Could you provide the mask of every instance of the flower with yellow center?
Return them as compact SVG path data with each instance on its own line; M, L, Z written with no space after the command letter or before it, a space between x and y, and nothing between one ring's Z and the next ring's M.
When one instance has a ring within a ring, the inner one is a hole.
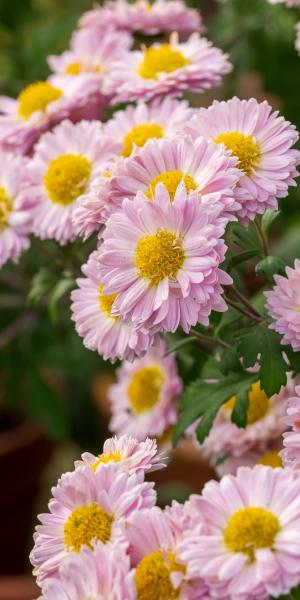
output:
M185 256L180 240L177 240L175 233L165 230L159 230L157 233L143 237L137 243L135 250L135 265L138 270L140 276L145 279L149 280L151 286L157 286L164 278L175 279L179 270L182 268Z
M263 390L261 389L259 380L252 385L252 386L248 394L248 400L247 421L247 425L251 425L260 420L264 418L268 412L270 407L270 403L269 399ZM224 405L224 409L231 412L234 408L237 399L235 395Z
M257 462L257 464L261 464L267 466L274 467L272 468L282 467L283 465L282 460L277 450L270 450L266 452L265 452Z
M172 170L160 174L155 177L149 185L145 193L148 198L152 200L154 196L156 186L162 182L168 191L171 201L173 201L178 187L183 179L187 192L193 191L197 189L197 184L193 178L189 174L185 174L180 170Z
M122 460L121 454L118 450L114 452L113 451L109 451L108 453L103 452L105 453L100 454L95 462L91 464L92 471L96 471L97 467L101 464L106 464L110 462L116 462L114 463L121 462Z
M28 86L21 91L18 97L18 113L19 117L27 119L35 112L38 111L44 112L49 104L59 99L62 95L62 90L53 86L48 82L36 82Z
M82 155L72 154L63 154L51 160L44 176L44 185L47 191L49 197L52 202L65 206L70 204L86 191L91 177L92 165L89 159Z
M173 571L185 572L185 567L177 563L174 555L170 552L163 554L162 549L145 556L136 567L135 582L137 593L137 600L177 600L181 589L175 589L170 578L170 573Z
M76 76L80 74L80 73L89 72L99 73L103 70L102 69L101 65L99 63L95 63L91 65L86 64L80 61L73 61L75 62L71 63L66 67L65 72L66 75L71 75Z
M0 186L0 231L4 229L6 227L9 215L12 209L12 200L8 194L7 193L4 187Z
M118 294L114 294L108 295L103 294L103 285L99 284L98 288L99 292L98 299L100 308L103 313L107 316L114 319L118 319L118 317L112 317L111 313L112 307L113 304Z
M152 47L148 48L144 51L143 59L138 66L138 73L142 78L155 80L159 79L159 75L165 73L170 73L187 66L190 62L183 54L182 52L174 48L170 44L166 43L156 48Z
M130 405L133 410L136 414L141 414L149 411L155 407L160 399L161 390L165 380L165 377L163 372L159 365L154 364L142 368L133 373L127 389L127 393Z
M223 143L232 154L238 158L238 168L242 170L245 175L250 176L251 174L258 165L260 161L261 155L260 147L252 135L247 136L243 133L235 131L220 133L214 140L216 144Z
M75 509L70 515L64 526L64 542L68 551L72 551L79 552L82 546L86 545L92 548L92 543L98 540L105 544L110 540L112 525L114 521L114 517L106 512L96 503L92 503Z
M158 124L153 123L151 124L142 124L135 127L128 132L125 136L123 140L123 148L121 153L125 158L131 155L134 145L139 147L143 147L148 140L154 138L160 138L164 137L164 130L162 126Z
M250 506L245 508L242 508L233 513L229 519L223 534L224 543L227 549L231 552L235 552L242 553L248 556L250 562L253 562L255 558L255 550L266 548L272 549L277 535L281 531L281 526L278 517L272 512L266 508L254 506Z

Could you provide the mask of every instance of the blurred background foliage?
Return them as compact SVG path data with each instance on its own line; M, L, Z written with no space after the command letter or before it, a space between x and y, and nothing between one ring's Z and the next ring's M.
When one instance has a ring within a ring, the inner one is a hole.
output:
M6 266L0 273L0 400L10 411L25 412L31 420L43 424L51 436L58 439L74 439L80 446L91 449L99 446L99 419L95 418L97 402L92 403L94 378L101 374L110 377L111 366L94 353L86 351L70 320L69 293L81 264L91 250L92 245L83 248L79 242L61 249L52 243L41 244L37 243L23 257L19 266ZM194 105L208 105L214 97L227 99L235 94L247 98L253 96L260 100L266 99L300 129L300 115L298 93L300 81L300 60L294 48L295 26L298 14L282 5L270 6L266 0L231 0L216 2L209 0L192 0L188 3L203 12L208 37L217 45L230 53L234 68L221 89L191 98ZM29 82L45 78L49 73L46 61L47 55L61 53L67 46L70 35L83 11L93 7L92 0L0 0L0 94L16 95ZM299 192L295 191L280 203L281 213L272 226L273 254L279 254L287 264L296 256L300 256L299 227L300 223ZM195 376L195 363L190 345L179 357L181 373L185 380ZM197 368L199 372L207 356L197 351Z

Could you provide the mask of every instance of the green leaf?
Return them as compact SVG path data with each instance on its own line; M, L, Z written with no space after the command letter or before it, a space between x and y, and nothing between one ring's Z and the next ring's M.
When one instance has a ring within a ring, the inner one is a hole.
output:
M277 210L267 209L263 215L262 217L261 224L263 231L266 233L272 224L279 215L281 211Z
M49 302L48 306L51 319L55 321L57 317L57 304L62 297L73 289L75 285L75 280L72 278L66 278L57 282L49 295Z
M287 367L283 354L284 351L281 345L281 337L276 333L272 331L264 324L260 324L245 332L241 337L238 347L239 354L243 359L243 365L247 368L254 365L259 355L260 369L258 377L259 377L262 389L264 389L268 396L278 393L282 385L285 385L287 377L286 375Z
M230 261L228 266L228 270L230 270L234 267L255 257L255 256L259 256L261 255L261 251L257 249L251 249L253 250L248 250L241 253L232 257Z
M232 229L233 233L236 239L236 244L240 247L245 251L254 250L260 253L260 243L257 234L256 230L252 224L246 229L238 224L233 224Z
M257 263L255 270L258 275L263 275L267 278L270 283L274 284L274 274L285 274L285 264L280 258L273 256L267 256Z
M288 358L290 364L295 374L299 374L300 372L300 352L294 352L291 348L287 347L284 351Z
M189 344L193 343L197 341L197 337L195 336L187 336L178 340L169 346L165 354L165 356L167 356L172 353Z
M43 297L49 293L57 281L57 277L46 267L41 267L39 271L33 276L30 290L28 294L27 299L28 304L38 304Z

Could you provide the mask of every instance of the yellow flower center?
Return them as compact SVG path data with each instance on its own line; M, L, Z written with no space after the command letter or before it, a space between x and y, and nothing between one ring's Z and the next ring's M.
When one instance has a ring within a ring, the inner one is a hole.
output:
M170 279L175 279L184 262L184 252L182 248L180 240L177 239L175 234L165 230L161 230L154 234L146 236L140 239L137 244L135 250L135 264L141 277L149 280L151 286L157 286L166 276Z
M127 392L130 404L135 413L140 414L149 411L159 402L161 389L165 379L165 377L160 367L156 365L145 367L140 369L133 374L127 389Z
M111 317L111 312L112 306L118 294L114 294L108 295L103 294L103 285L99 283L98 289L99 293L98 298L100 308L103 313L109 317L116 319L119 317Z
M247 425L250 425L265 417L268 412L270 405L269 399L263 390L261 390L259 380L252 385L252 386L248 394L248 402L249 402L247 414ZM233 396L224 406L225 410L232 411L235 405L237 397Z
M86 191L90 178L92 167L91 163L86 157L75 154L63 154L52 160L49 165L44 175L44 184L50 198L53 203L57 203L66 206L70 204Z
M168 43L164 43L160 47L156 48L150 47L145 50L143 59L138 67L138 73L142 78L155 80L158 79L161 73L170 73L184 67L191 62L180 51L173 48Z
M142 124L135 127L130 131L126 135L123 140L123 146L122 155L126 157L130 156L133 149L134 144L139 147L143 147L148 139L155 138L162 138L164 135L164 130L160 125L152 123L154 124Z
M78 75L81 71L82 66L80 61L76 61L72 63L71 63L67 66L65 70L65 74L74 75Z
M115 452L111 451L108 453L103 453L99 455L98 456L97 460L91 465L92 470L95 471L100 464L106 464L110 462L115 462L115 463L123 461L119 450Z
M72 551L79 552L82 546L86 545L92 548L92 542L99 540L105 544L110 540L112 525L114 521L114 517L106 512L96 503L92 503L75 509L70 515L64 526L64 542L68 551Z
M174 555L168 552L166 558L161 550L157 550L151 554L145 556L137 566L135 576L135 582L137 593L137 600L175 600L179 598L180 589L175 589L171 581L170 576L170 571L179 571L185 573L185 566L177 563Z
M6 191L4 187L0 186L0 231L6 227L9 214L11 212L12 208L12 199L8 196Z
M149 185L145 193L147 197L152 201L154 194L156 186L162 182L168 191L171 201L174 201L175 194L179 184L184 180L186 191L189 192L194 190L197 188L197 184L193 178L189 175L184 173L180 170L172 170L160 174L155 177Z
M254 137L251 135L247 136L240 132L232 131L219 134L215 140L215 143L223 143L232 153L235 156L239 159L238 166L244 173L245 175L250 176L259 163L261 156L260 148Z
M223 533L223 537L225 545L230 552L239 552L248 555L250 561L253 562L255 555L254 551L263 548L272 548L274 544L276 536L281 529L280 523L276 515L267 509L254 506L240 509L232 514Z
M36 82L28 86L21 91L18 97L18 116L28 119L35 111L40 111L44 112L49 103L56 101L62 96L62 92L60 89L53 86L47 82Z
M269 450L261 456L261 457L257 462L257 464L263 464L261 465L269 466L274 468L283 466L281 456L280 458L279 454L277 450Z

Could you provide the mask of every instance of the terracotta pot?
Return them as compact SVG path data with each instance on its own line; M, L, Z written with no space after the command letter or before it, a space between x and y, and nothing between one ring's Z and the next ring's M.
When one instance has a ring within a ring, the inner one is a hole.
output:
M0 467L2 486L0 497L1 531L0 545L1 549L0 575L20 574L29 570L28 553L32 545L32 537L34 505L39 487L39 477L52 452L53 445L45 436L41 429L25 421L15 421L8 417L1 415L0 430ZM7 595L6 600L11 597Z

